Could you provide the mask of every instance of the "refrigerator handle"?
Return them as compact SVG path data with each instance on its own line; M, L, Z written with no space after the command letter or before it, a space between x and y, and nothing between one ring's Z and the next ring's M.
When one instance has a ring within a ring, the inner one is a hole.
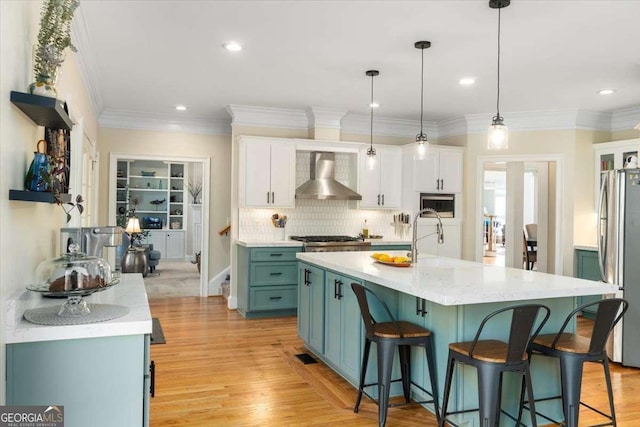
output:
M599 269L602 282L606 282L606 278L604 260L605 255L604 253L606 246L606 241L603 246L602 235L603 205L605 198L605 192L608 191L608 181L607 177L602 177L598 201L598 205L597 232L598 257L599 265ZM604 218L608 223L609 218L605 216ZM605 235L605 240L609 237ZM605 230L608 230L608 227L605 227Z

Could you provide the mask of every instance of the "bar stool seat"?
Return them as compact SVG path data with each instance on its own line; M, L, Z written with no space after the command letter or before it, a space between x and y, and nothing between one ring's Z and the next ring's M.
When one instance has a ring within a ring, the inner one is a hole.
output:
M609 423L600 423L596 426L617 425L606 345L609 336L614 327L622 318L628 307L628 303L625 299L611 298L582 305L574 310L568 315L558 333L541 335L532 340L528 350L529 356L538 355L558 358L560 362L561 390L561 395L535 400L542 401L557 399L562 399L564 418L564 424L552 419L541 413L536 413L549 421L569 427L578 427L580 405L584 406L608 419ZM610 413L607 414L585 403L580 401L583 366L584 362L594 362L603 364L604 373L608 396ZM570 321L579 313L592 306L597 306L597 312L590 339L573 333L564 332ZM524 392L521 391L521 411L518 417L520 421L523 406L532 402L524 400ZM532 407L527 409L535 411Z
M499 426L501 409L500 408L503 372L518 372L524 377L523 384L526 388L528 395L531 399L533 395L527 348L528 344L540 331L549 317L550 311L548 307L538 304L528 304L508 307L494 311L483 319L476 333L474 340L449 344L449 352L441 416L439 422L439 427L444 426L447 421L449 415L479 411L479 425L486 427ZM448 411L448 404L456 362L476 367L478 374L478 388L479 408ZM509 338L507 342L494 339L479 340L488 321L500 315L506 316L511 312L511 320L509 326ZM535 416L532 412L531 417L532 426L537 427ZM541 322L537 320L541 311L545 313ZM521 416L520 409L517 417Z
M378 423L380 427L385 427L388 408L413 404L433 403L436 418L439 422L439 410L437 394L437 386L432 337L432 331L410 322L395 320L388 307L374 292L357 283L352 283L351 286L357 298L366 332L361 372L357 399L353 412L358 413L363 393L378 405ZM411 346L424 346L431 385L430 392L411 381ZM365 384L366 373L372 341L377 344L378 378L376 383ZM389 321L383 322L376 322L370 312L367 295L373 296L384 309ZM391 382L402 381L404 402L399 404L389 404L389 398ZM399 354L401 371L401 379L391 380L394 353L397 346ZM410 394L412 385L418 388L433 399L425 401L410 401ZM378 401L363 390L364 388L378 385Z

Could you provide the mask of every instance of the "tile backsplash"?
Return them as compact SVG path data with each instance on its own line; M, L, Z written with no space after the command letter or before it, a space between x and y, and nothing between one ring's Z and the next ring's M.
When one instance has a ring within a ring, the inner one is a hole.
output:
M346 235L355 236L362 232L363 223L366 219L370 234L377 234L389 239L411 239L407 234L397 234L392 224L394 215L400 212L392 210L361 210L356 208L358 202L342 200L305 200L296 200L295 208L239 209L239 239L244 240L253 240L272 241L277 239L276 231L271 222L271 216L275 213L286 215L288 219L285 229L286 238L293 235ZM354 154L336 153L335 174L336 179L354 189L356 185L349 182L349 172L350 156ZM298 152L296 164L296 187L301 185L309 179L310 164L310 152Z

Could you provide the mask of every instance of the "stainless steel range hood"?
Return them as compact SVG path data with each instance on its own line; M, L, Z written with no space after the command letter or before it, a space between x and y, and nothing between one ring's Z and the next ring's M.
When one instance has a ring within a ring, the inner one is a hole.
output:
M310 180L306 182L297 188L294 196L299 199L342 200L361 200L362 196L336 180L335 179L335 153L331 152L311 152L310 165Z

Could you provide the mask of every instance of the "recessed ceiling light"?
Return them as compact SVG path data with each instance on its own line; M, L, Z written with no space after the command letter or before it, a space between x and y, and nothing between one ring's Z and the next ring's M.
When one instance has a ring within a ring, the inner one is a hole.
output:
M230 42L223 44L223 47L228 50L231 51L240 51L242 50L242 46L239 43L231 41L232 42Z
M186 111L187 109L187 107L183 105L176 105L175 109L179 111Z
M371 108L377 108L381 105L379 103L375 102L372 103L368 106Z
M610 95L614 93L616 91L613 89L603 89L598 91L598 94L603 95Z
M471 77L467 77L460 79L459 84L465 86L467 86L475 84L475 78Z

